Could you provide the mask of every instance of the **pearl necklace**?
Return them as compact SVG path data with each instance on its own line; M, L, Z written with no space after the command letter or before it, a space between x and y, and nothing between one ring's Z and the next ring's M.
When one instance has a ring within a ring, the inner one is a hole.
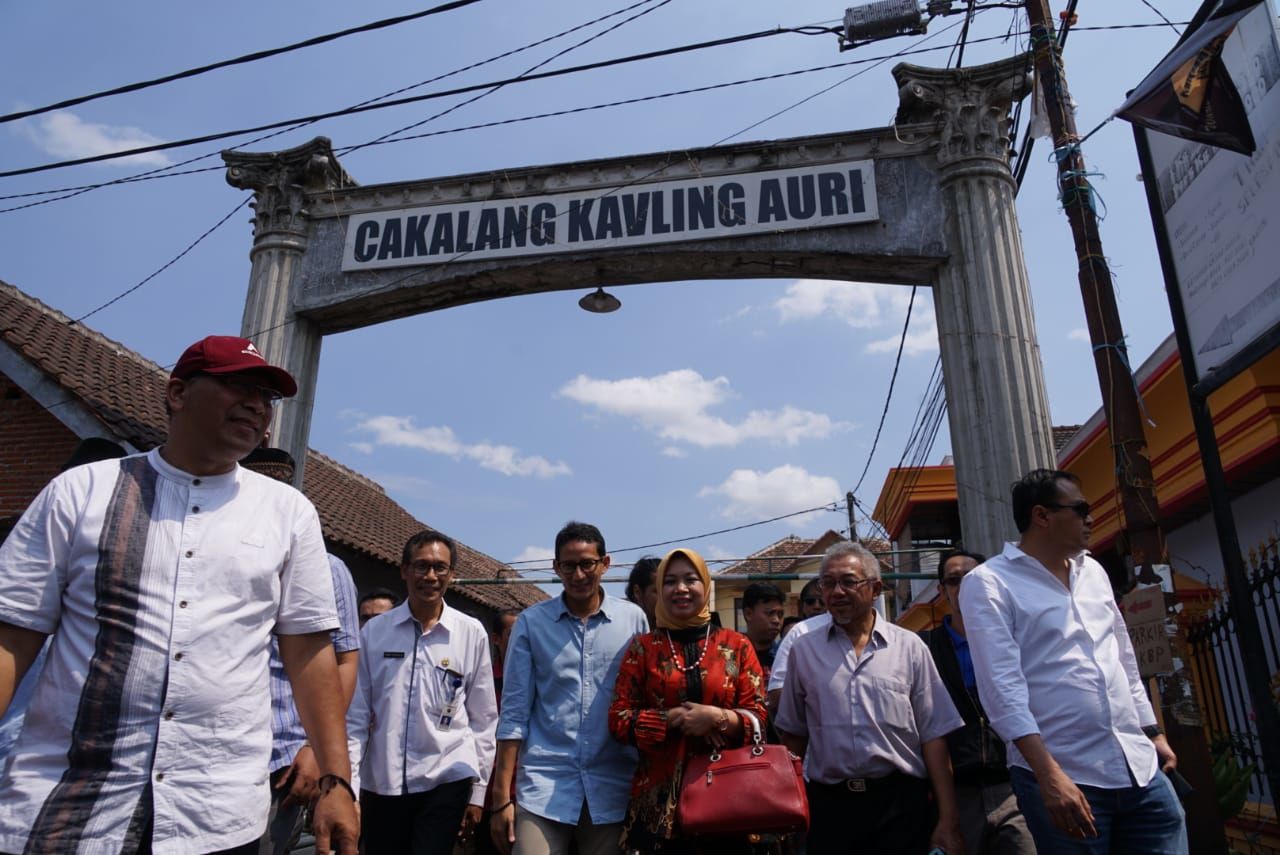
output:
M692 665L684 666L680 665L680 660L675 646L672 639L670 631L666 633L669 648L671 652L675 666L679 670L686 673L698 668L703 660L709 647L709 638L711 627L710 621L708 622L702 651L698 658Z

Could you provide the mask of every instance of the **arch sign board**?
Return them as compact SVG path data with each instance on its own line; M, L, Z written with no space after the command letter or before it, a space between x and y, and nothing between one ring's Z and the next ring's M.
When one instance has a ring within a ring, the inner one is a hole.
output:
M342 263L343 272L450 262L462 255L477 261L577 250L613 248L872 222L878 218L873 160L854 161L751 173L716 178L628 184L603 193L592 191L437 205L351 216L347 228Z

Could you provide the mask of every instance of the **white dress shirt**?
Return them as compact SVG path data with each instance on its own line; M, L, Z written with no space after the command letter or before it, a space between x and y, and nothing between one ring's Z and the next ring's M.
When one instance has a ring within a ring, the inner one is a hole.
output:
M369 621L363 629L356 690L347 718L352 771L359 770L354 786L382 795L402 795L430 791L439 785L473 778L471 805L482 805L494 760L498 714L487 631L479 621L444 604L438 621L423 634L407 602Z
M1157 770L1157 754L1141 728L1156 722L1106 571L1084 552L1070 560L1069 590L1040 562L1010 542L1002 553L964 576L959 597L981 700L993 728L1008 744L1009 764L1031 769L1012 741L1037 732L1064 773L1077 784L1116 789L1149 784Z
M831 625L831 615L825 612L793 625L782 639L771 667L766 691L772 692L783 688L788 667L790 652L796 641L804 635L817 629L823 629Z
M0 621L53 636L18 743L0 786L0 851L23 852L30 836L40 851L99 853L135 851L146 815L144 793L150 783L154 821L152 849L158 855L207 853L245 844L263 834L270 798L267 781L271 739L268 651L270 634L327 631L337 626L331 578L316 510L298 491L240 467L226 474L196 477L175 468L153 452L74 468L54 479L35 500L0 550Z

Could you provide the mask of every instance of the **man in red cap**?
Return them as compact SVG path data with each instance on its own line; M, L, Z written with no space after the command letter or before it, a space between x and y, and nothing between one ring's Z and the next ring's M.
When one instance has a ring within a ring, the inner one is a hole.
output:
M329 568L316 510L297 490L236 465L265 438L276 402L297 392L287 371L268 363L247 339L211 335L187 349L172 371L165 392L170 431L164 445L150 452L78 467L53 480L27 510L0 551L0 715L46 636L54 636L22 734L0 782L0 852L214 853L236 855L254 853L266 824L268 763L271 745L268 642L274 632L321 775L314 822L318 850L355 855L358 831L344 731L342 695L329 631L338 625Z

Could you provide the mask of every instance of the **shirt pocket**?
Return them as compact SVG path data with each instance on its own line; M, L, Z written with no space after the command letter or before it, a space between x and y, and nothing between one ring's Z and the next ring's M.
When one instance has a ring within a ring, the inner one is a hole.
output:
M910 684L900 679L876 676L861 678L865 680L861 695L864 702L861 706L870 714L881 730L902 733L914 733L915 727L911 697ZM855 679L855 698L858 693L856 677Z

